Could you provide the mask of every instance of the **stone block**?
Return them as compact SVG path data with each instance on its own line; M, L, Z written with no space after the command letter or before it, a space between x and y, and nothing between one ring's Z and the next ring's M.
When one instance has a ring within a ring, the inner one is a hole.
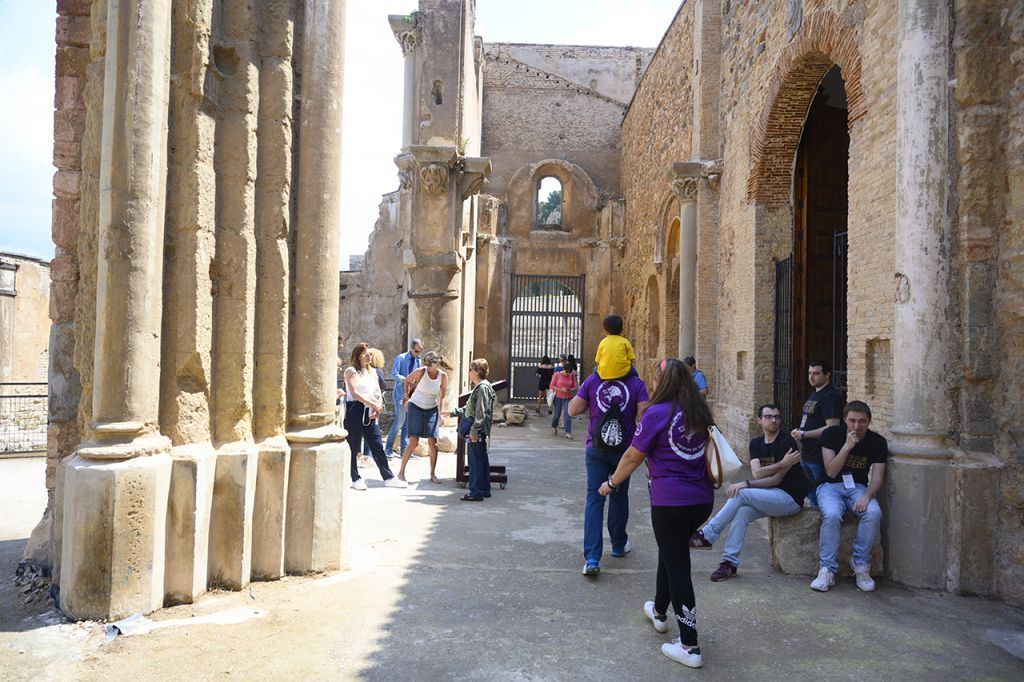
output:
M64 76L85 77L90 58L89 49L83 47L63 46L59 46L56 51L56 77Z
M60 198L77 198L79 195L80 171L58 170L53 177L53 189L54 195Z
M59 423L52 422L47 429L47 456L46 485L47 489L55 489L58 468L63 460L73 454L79 442L79 433L77 421L73 420Z
M49 396L48 405L50 424L72 422L77 419L78 406L81 396L81 386L79 373L74 366L74 322L59 322L51 325L49 335L48 358L49 365L48 370Z
M269 441L257 445L258 459L252 530L252 579L257 580L274 580L284 576L285 532L290 451L286 442L282 438L280 443Z
M191 603L207 590L210 523L216 465L216 456L212 444L206 443L174 448L171 454L172 464L169 497L167 508L166 557L164 592L164 604L168 606L183 603Z
M57 45L66 46L89 47L91 35L91 24L89 16L58 16L56 20L56 28L55 37Z
M85 129L86 112L81 109L61 109L54 112L54 138L55 142L77 143L82 141ZM71 194L77 194L76 188ZM58 187L55 182L55 189Z
M65 282L51 282L49 309L49 316L52 322L73 322L75 315L75 300L78 288L78 281L69 281Z
M884 489L885 515L882 522L888 547L900 549L890 552L886 568L888 577L909 586L936 589L946 589L947 539L950 516L950 461L946 459L920 459L892 455L886 465L886 484Z
M504 412L504 406L500 405L502 404L496 400L495 400L493 408L492 419L492 423L496 424L499 423L504 423L505 419Z
M239 590L251 581L252 522L258 464L258 453L252 445L238 445L217 452L209 535L208 585Z
M66 170L81 170L81 144L78 142L54 141L52 161L55 168Z
M75 199L60 198L51 200L51 235L55 244L71 254L77 250L77 242L79 230L79 201Z
M455 427L441 427L438 432L437 445L439 452L455 452L457 444L457 433Z
M285 541L285 572L293 574L333 570L342 567L342 522L345 493L351 484L350 469L350 450L346 442L317 443L292 443L289 468Z
M63 508L75 513L63 515L60 578L60 605L63 611L76 619L115 620L137 613L149 613L162 607L165 558L165 527L171 468L170 455L162 453L116 461L88 460L77 455L68 460L63 476Z
M526 419L526 412L522 405L513 404L515 405L506 405L503 407L504 419L505 423L509 425L522 425Z
M56 79L55 85L54 102L55 109L85 109L85 104L84 99L85 79L81 77L73 76L61 76Z
M998 545L997 528L993 522L999 515L999 498L1000 478L1005 470L1004 465L993 457L978 456L954 459L951 465L950 488L949 495L952 500L949 551L949 582L947 588L956 592L979 595L991 595L995 588L996 558Z
M772 566L785 574L815 576L819 569L819 538L821 523L821 515L819 509L805 509L796 515L784 517L774 517L770 519L769 535ZM858 518L851 513L847 513L842 524L840 548L837 558L839 566L837 576L852 576L849 564L853 542L858 526ZM883 575L884 559L881 538L878 538L872 551L871 574L877 576Z
M90 15L92 0L57 0L57 14L61 16L83 16L87 17Z

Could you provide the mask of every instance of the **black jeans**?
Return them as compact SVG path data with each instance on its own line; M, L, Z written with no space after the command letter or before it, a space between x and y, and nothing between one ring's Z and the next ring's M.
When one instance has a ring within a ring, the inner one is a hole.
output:
M388 465L382 442L381 433L377 420L372 420L368 425L364 425L363 419L366 408L361 402L347 402L344 425L349 434L348 441L351 451L351 475L353 482L360 478L357 467L356 457L361 445L370 451L384 481L395 476Z
M711 503L691 506L651 506L652 524L659 551L655 602L655 611L660 614L667 614L668 604L672 605L679 626L681 643L685 646L696 646L698 642L695 609L695 598L691 575L689 538L709 517L713 507Z

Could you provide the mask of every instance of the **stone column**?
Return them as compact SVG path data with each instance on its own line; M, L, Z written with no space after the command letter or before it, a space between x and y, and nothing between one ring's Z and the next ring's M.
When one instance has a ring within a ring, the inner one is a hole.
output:
M410 335L422 338L427 350L437 350L454 365L448 384L447 406L452 407L457 396L462 361L460 296L463 284L461 274L465 264L465 250L461 242L462 202L480 190L490 172L489 159L461 157L455 148L414 145L396 159L402 181L409 186L411 223L409 248L404 251L404 262L410 276L408 320ZM475 287L475 272L470 275L466 285Z
M955 374L948 365L947 293L949 233L948 179L949 173L949 120L948 103L950 10L947 3L927 0L900 0L897 83L897 155L895 320L894 331L892 456L888 470L888 542L890 547L888 569L892 578L910 585L938 588L945 587L946 531L949 514L949 407L948 382Z
M418 13L414 12L410 15L389 15L388 19L395 37L401 48L404 60L403 123L402 148L406 148L415 142L414 130L417 118L415 114L416 104L416 82L415 71L416 65L414 52L419 40Z
M339 285L340 178L345 0L305 0L301 64L302 73L298 159L297 214L295 227L292 313L289 329L287 438L291 446L285 538L285 570L291 573L337 569L341 566L343 499L349 483L349 449L345 441L347 434L335 421L335 410Z
M100 174L97 300L92 436L65 466L62 489L64 494L60 605L75 618L114 619L159 608L163 602L165 520L171 464L168 453L170 441L158 431L163 246L171 12L170 3L141 0L110 0L107 15Z
M672 164L669 172L673 190L677 197L680 205L680 263L679 344L678 353L680 358L695 355L696 337L697 217L697 198L698 184L705 165L699 162L677 162Z

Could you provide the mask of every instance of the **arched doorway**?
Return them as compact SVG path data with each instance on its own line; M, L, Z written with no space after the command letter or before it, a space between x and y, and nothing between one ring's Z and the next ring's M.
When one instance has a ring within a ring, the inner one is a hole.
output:
M546 355L556 362L560 354L573 354L579 361L583 354L584 276L513 275L510 329L510 398L514 400L536 400L537 386L536 367L540 358Z
M775 399L794 424L798 422L800 410L809 391L806 376L807 365L813 360L826 360L832 364L834 385L844 393L846 386L847 347L846 254L848 202L849 150L848 114L845 84L839 66L833 66L821 80L805 121L796 157L793 178L793 249L790 257L779 262L776 274L776 370Z

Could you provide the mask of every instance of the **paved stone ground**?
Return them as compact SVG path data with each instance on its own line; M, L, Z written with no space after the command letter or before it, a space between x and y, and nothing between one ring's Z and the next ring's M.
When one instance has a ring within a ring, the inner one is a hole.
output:
M704 670L691 671L661 656L658 646L671 638L655 632L641 614L642 602L653 594L655 549L642 479L634 479L630 528L634 552L624 559L605 558L597 580L582 577L583 441L552 437L542 420L532 418L526 427L496 428L492 460L510 466L511 484L484 503L462 503L452 481L454 456L441 458L442 486L424 483L404 491L383 488L373 472L369 491L351 494L349 534L351 569L331 575L255 584L241 593L213 593L193 605L165 609L152 617L159 628L146 635L105 640L99 624L59 624L52 614L32 614L10 608L8 584L23 540L9 539L9 523L0 544L0 670L4 679L261 679L307 676L313 679L409 680L550 680L673 679L698 675L705 679L1024 679L1024 612L990 601L904 588L881 581L875 594L860 593L846 580L825 595L808 590L809 578L778 575L767 563L766 524L751 527L739 577L716 585L706 578L720 560L717 551L693 554ZM0 462L0 519L21 518L24 539L38 515L24 512L22 490L41 490L42 470L8 475L9 462ZM411 478L426 475L426 460L414 461ZM46 496L31 492L37 510Z

